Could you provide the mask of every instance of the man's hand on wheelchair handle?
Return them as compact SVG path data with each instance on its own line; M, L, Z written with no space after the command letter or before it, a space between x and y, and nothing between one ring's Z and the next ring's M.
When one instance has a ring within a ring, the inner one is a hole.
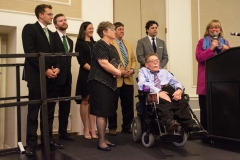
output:
M171 102L171 100L169 96L168 97L168 92L164 91L160 91L162 92L159 92L159 97L167 101Z
M178 89L173 93L172 97L173 95L173 100L177 101L180 100L181 100L182 96L182 90L181 89Z

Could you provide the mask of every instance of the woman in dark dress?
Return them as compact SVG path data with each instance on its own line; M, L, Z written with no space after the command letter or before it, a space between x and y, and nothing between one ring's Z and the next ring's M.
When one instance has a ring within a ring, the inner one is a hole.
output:
M115 111L114 105L115 95L115 91L117 88L116 78L118 78L121 76L121 72L118 68L118 64L116 65L112 63L116 62L120 62L118 53L114 46L110 44L115 37L115 29L113 24L109 22L102 22L98 25L97 32L101 38L101 39L95 43L92 53L91 66L88 79L90 86L90 113L97 116L97 120L96 118L98 132L99 140L97 144L97 148L104 151L109 151L112 149L109 147L114 147L114 144L105 139L105 134L107 121L107 117L114 115Z
M80 65L79 73L77 82L76 91L76 95L81 95L83 99L79 100L76 100L77 104L80 104L80 114L84 127L84 135L85 139L87 139L98 138L98 137L95 132L95 124L96 116L89 114L89 86L87 82L87 80L90 68L91 58L91 53L93 48L93 44L95 43L92 36L93 36L93 26L91 22L83 22L80 27L78 38L76 43L75 52L79 52L79 57L78 55L77 59Z

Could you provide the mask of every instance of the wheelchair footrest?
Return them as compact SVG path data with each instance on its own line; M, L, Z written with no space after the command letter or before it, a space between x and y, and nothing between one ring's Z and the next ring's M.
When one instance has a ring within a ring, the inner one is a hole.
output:
M178 141L181 137L182 139L182 135L179 133L170 134L168 133L163 133L161 137L160 138L165 141L169 141L173 142Z
M205 136L209 133L205 130L199 130L201 131L193 132L189 132L188 137L188 139L189 141L201 139L205 137L207 137Z

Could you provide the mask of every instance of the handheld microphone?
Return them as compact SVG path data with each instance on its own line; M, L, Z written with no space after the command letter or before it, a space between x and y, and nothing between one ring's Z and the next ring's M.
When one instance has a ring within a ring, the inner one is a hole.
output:
M240 36L240 33L235 32L231 32L230 35L235 36Z
M213 36L214 34L213 39L216 40L218 39L218 34L219 33L215 32L214 31Z

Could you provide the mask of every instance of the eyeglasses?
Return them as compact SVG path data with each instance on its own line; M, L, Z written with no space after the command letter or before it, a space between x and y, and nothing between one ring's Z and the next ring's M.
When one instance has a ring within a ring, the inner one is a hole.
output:
M210 26L209 29L216 29L220 28L220 26Z
M46 14L51 17L55 16L51 13Z
M155 60L149 60L148 63L159 63L159 60L157 59Z

